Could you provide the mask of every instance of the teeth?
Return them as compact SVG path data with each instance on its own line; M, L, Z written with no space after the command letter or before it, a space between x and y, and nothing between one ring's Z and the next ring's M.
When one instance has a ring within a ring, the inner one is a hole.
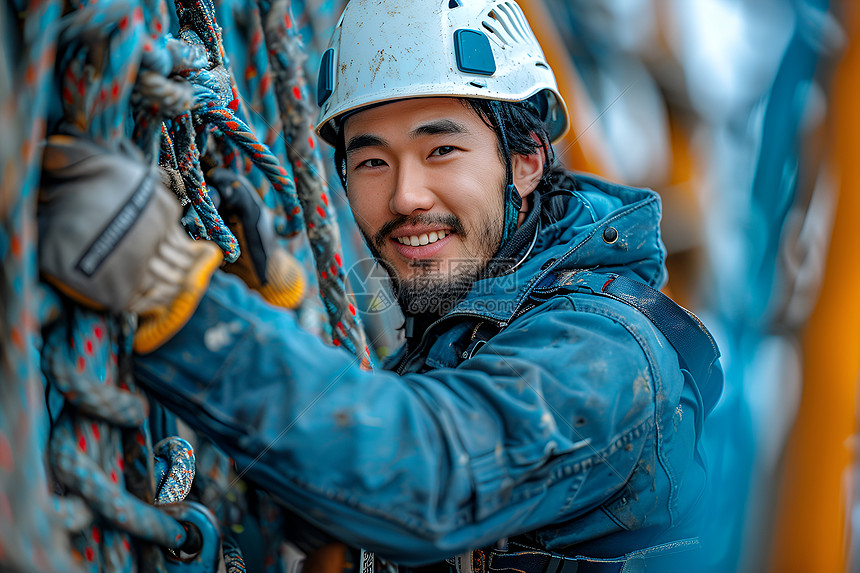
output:
M415 246L422 246L434 243L450 234L446 231L435 231L428 234L415 235L406 237L398 237L397 241L404 245Z

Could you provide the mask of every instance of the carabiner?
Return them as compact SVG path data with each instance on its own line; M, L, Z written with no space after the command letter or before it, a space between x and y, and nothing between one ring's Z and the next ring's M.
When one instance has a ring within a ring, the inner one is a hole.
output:
M183 527L187 533L186 542L180 547L176 549L165 549L165 563L167 571L171 573L212 573L217 571L221 552L221 537L219 527L212 513L204 506L196 502L179 502L159 506L160 509L178 521Z

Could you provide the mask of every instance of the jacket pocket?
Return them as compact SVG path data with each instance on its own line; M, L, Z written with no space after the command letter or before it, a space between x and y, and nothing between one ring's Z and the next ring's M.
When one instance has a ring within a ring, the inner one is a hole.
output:
M654 525L653 520L658 516L666 517L666 511L658 511L661 504L665 506L668 502L667 496L668 484L664 478L660 478L659 474L661 470L656 456L655 439L653 434L645 444L642 454L625 486L614 496L610 500L603 504L602 509L621 527L628 530L632 530Z

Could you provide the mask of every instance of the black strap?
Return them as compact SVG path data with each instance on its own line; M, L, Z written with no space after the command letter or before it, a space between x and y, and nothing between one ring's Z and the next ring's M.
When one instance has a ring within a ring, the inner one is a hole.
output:
M488 573L516 573L520 572L529 573L620 573L630 559L624 558L609 560L597 560L581 557L575 558L534 551L505 554L492 552L488 566Z
M672 559L673 564L677 562L676 554L698 549L700 545L698 538L687 538L641 549L616 558L594 558L582 556L567 557L536 549L514 552L505 552L490 548L486 573L640 573L645 571L646 562L656 565L660 571L667 564L666 558Z
M677 351L682 368L688 370L698 384L707 413L714 407L722 391L723 377L718 362L720 355L718 348L712 336L699 318L676 303L662 293L644 284L622 276L617 276L609 282L603 284L604 293L637 309L657 327Z
M616 274L606 274L583 270L550 273L544 277L533 290L536 294L552 292L561 288L605 296L632 306L649 319L677 351L681 367L689 372L695 380L703 399L706 415L713 409L722 391L723 375L718 361L720 354L713 337L698 317L673 301L661 292L642 283Z
M495 554L491 557L488 569L488 573L523 571L527 573L580 573L578 560L537 552L525 552L512 554ZM619 567L613 571L620 571Z

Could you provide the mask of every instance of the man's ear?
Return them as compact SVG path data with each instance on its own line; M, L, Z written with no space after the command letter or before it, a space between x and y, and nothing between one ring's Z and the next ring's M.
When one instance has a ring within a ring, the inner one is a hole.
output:
M511 159L513 182L523 199L535 190L543 176L544 164L544 157L540 148L533 153L528 155L513 154Z

